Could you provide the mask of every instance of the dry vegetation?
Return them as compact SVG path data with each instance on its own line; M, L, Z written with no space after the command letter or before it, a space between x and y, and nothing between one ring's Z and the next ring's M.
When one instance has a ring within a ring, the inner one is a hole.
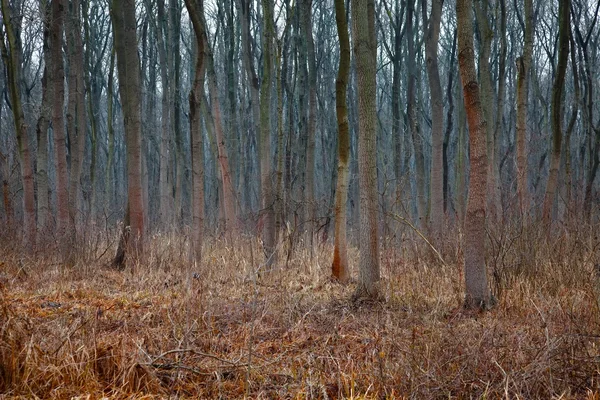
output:
M350 301L353 285L343 287L328 280L331 245L320 245L311 263L309 252L297 251L285 268L256 277L262 257L257 241L247 237L230 244L215 240L205 246L205 266L199 270L188 266L185 242L178 236L153 236L145 263L123 273L109 269L101 238L80 247L94 249L67 266L45 253L26 258L5 242L0 250L2 306L0 312L0 391L8 398L166 398L390 398L568 398L600 399L600 318L596 264L599 260L598 226L584 229L556 229L554 239L541 239L534 228L527 232L490 234L489 261L491 280L500 301L490 313L465 314L460 307L462 292L461 255L454 237L448 240L445 266L434 260L421 245L409 236L402 238L402 253L392 251L392 242L385 242L382 251L382 289L387 301L376 304L355 304ZM350 257L356 269L356 249Z

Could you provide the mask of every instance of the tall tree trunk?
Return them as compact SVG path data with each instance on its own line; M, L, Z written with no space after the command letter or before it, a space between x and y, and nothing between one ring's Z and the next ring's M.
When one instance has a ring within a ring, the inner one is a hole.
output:
M408 51L407 60L407 72L408 76L407 91L407 116L414 148L415 166L416 166L415 177L417 192L417 213L419 226L426 227L427 201L425 189L425 165L424 146L417 114L417 98L416 93L417 89L416 48L414 41L417 30L414 23L415 7L415 0L408 0L407 5L407 15L406 26Z
M235 199L235 192L234 192L227 149L225 143L218 91L218 84L214 64L213 53L209 43L206 30L202 34L204 42L204 59L208 81L212 112L214 120L218 162L221 176L223 199L223 210L225 225L223 228L225 233L232 238L230 235L235 234L236 228Z
M493 138L494 158L495 162L492 169L494 175L495 189L496 189L495 198L496 207L499 212L501 218L503 213L502 204L502 183L500 171L500 164L501 136L504 130L503 116L504 110L504 105L506 94L506 73L507 39L507 21L505 0L499 0L500 12L500 30L499 35L500 39L500 43L498 67L498 75L497 102Z
M64 82L65 76L63 60L62 43L64 28L64 23L65 7L64 0L52 0L52 15L51 24L50 45L53 62L52 64L53 68L52 76L54 97L52 115L52 122L54 145L56 164L56 194L57 212L56 227L58 239L62 241L69 229L69 207L68 174L66 150L66 142L64 112L64 105L65 91Z
M105 190L104 208L107 215L112 206L114 195L114 147L115 142L114 127L114 76L115 50L114 41L113 41L108 72L107 93L107 125L108 147L105 181Z
M464 103L466 111L469 130L470 156L470 180L468 200L466 213L464 245L466 294L465 303L465 308L486 308L491 306L491 298L487 281L487 273L485 261L485 247L486 187L487 164L486 145L486 123L483 114L475 65L474 56L472 14L472 0L457 0L456 5L459 67L463 89Z
M348 262L346 229L347 223L347 208L350 146L347 101L346 103L348 81L350 68L350 42L344 0L335 0L336 23L340 46L340 59L336 84L336 111L338 126L338 171L334 210L335 214L334 251L332 269L332 276L341 282L346 282L350 276Z
M563 96L565 77L567 69L569 50L570 16L570 0L559 0L559 17L558 62L556 74L553 86L552 101L552 149L549 175L544 198L542 219L546 222L550 222L555 199L555 195L558 185L558 175L560 163L562 136L562 114Z
M204 65L205 43L203 37L205 33L205 29L203 19L203 0L184 0L193 25L196 38L196 52L194 77L191 90L189 95L190 117L190 138L192 145L192 202L193 228L193 246L196 265L201 265L202 252L204 209L204 177L203 136L201 128L201 119L200 115L201 99L203 95L204 85L205 63Z
M423 10L424 32L425 37L426 61L431 100L432 136L431 181L431 207L430 226L435 243L438 247L441 243L444 218L443 199L443 146L444 142L443 123L443 97L438 65L438 58L437 54L441 20L441 16L443 0L433 0L429 22L426 24L426 2L422 3Z
M450 168L448 154L448 148L450 144L450 137L453 130L454 106L454 97L453 95L454 79L455 74L453 73L454 69L456 46L456 31L454 31L453 36L452 49L449 55L449 74L446 95L448 101L447 118L447 122L443 146L443 167L444 165L443 179L444 213L448 213L449 205L451 201L450 197L449 182L449 172Z
M161 83L161 129L159 151L160 166L159 177L159 221L163 230L173 223L173 201L170 176L169 171L170 158L169 153L169 142L171 135L171 122L170 124L171 111L169 102L170 98L170 85L168 69L167 50L167 46L162 22L166 21L164 6L164 0L159 0L157 3L158 17L161 23L155 23L154 28L157 36ZM149 0L146 0L146 5L149 13L152 9Z
M271 265L275 260L276 243L274 205L273 186L271 176L271 133L270 125L271 103L272 72L273 68L272 63L272 52L274 33L273 4L273 0L262 0L263 11L265 24L263 31L263 72L260 95L260 131L259 152L261 175L261 190L262 196L261 207L264 213L263 245L267 259L267 265Z
M251 16L250 15L250 0L237 0L238 2L241 24L241 36L242 58L244 68L246 72L247 82L249 83L250 101L252 116L252 133L258 137L260 130L261 113L260 106L259 80L254 67L254 58L252 49L250 27ZM247 175L251 168L250 160L245 160L246 166L243 171ZM250 184L248 177L244 177L246 184ZM251 196L249 196L249 206L252 203ZM245 146L247 151L251 150L250 146ZM249 144L251 141L251 137L248 137ZM258 169L261 167L259 162Z
M7 70L8 86L11 102L17 142L19 151L22 181L23 179L24 242L25 246L31 249L35 246L36 234L36 219L35 204L34 173L29 141L29 137L21 100L19 63L20 53L18 42L19 39L15 33L10 8L7 0L1 0L1 8L5 31L0 33L1 51L5 66ZM5 34L8 43L5 43Z
M168 45L171 50L168 54L169 58L170 85L171 89L170 92L172 104L172 112L171 116L172 130L175 136L176 152L175 151L176 161L175 203L174 208L176 217L175 222L176 226L181 226L183 214L183 193L185 162L185 154L183 132L181 128L181 56L180 47L181 25L181 5L180 0L169 0L169 6L170 32L168 36Z
M359 133L358 152L360 196L360 241L359 278L354 298L377 298L379 294L380 269L379 264L378 212L377 191L376 147L377 131L376 96L376 38L374 0L352 0L353 51L355 56L358 92Z
M489 27L488 7L486 2L479 1L475 1L475 8L480 41L478 56L479 62L479 73L480 97L482 104L483 113L482 117L485 118L487 159L487 197L488 201L487 210L487 217L489 221L495 224L501 217L502 208L500 202L500 193L496 179L497 161L495 158L494 119L493 109L494 105L494 97L493 88L491 80L490 61L491 45L494 34L493 30Z
M142 188L141 107L140 100L141 96L140 77L140 62L137 50L135 9L135 0L113 0L111 13L114 33L120 96L123 107L123 113L127 152L128 205L130 217L130 239L126 246L129 259L136 260L143 254L144 226L143 192Z
M71 164L69 184L69 208L72 227L72 237L77 237L77 233L80 227L81 207L81 174L83 161L87 127L85 109L85 93L83 69L83 47L80 22L79 0L72 0L71 9L69 13L67 39L69 51L68 57L69 63L69 74L68 78L69 92L69 101L67 119L71 159Z
M306 155L306 187L304 200L306 207L305 221L307 221L307 231L312 257L313 243L313 236L316 223L315 184L315 158L316 136L317 76L315 53L315 48L312 31L312 14L311 10L312 4L312 0L302 0L301 14L302 22L302 29L306 46L306 51L308 67L308 119L306 129L306 138L307 142Z
M51 49L49 44L51 11L50 5L45 0L40 2L40 11L44 19L44 40L43 44L44 62L45 65L42 80L42 101L41 108L36 130L37 136L37 223L38 236L47 235L49 205L48 186L48 129L52 117L53 85L51 71L53 59L50 53Z

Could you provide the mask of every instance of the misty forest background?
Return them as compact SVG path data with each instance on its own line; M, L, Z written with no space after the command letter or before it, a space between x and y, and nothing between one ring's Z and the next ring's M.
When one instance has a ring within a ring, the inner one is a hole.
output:
M584 0L260 0L0 0L0 173L3 199L0 205L0 392L9 396L71 399L84 393L103 398L167 397L190 398L600 398L600 341L600 98L600 2Z

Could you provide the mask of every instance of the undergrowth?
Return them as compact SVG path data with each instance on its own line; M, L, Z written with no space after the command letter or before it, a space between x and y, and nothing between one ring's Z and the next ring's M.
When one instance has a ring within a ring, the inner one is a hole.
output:
M488 313L463 312L462 256L457 237L447 240L443 263L431 256L426 247L410 235L383 241L381 256L383 302L372 304L355 304L350 301L354 285L343 286L329 280L332 247L327 242L311 252L299 245L289 260L283 255L273 271L264 271L262 252L258 240L243 236L232 242L213 239L205 245L203 266L190 265L184 235L155 235L148 240L144 262L121 273L108 267L113 251L104 234L92 235L94 248L64 264L62 256L48 250L27 256L4 240L0 254L0 392L6 398L241 398L372 399L487 398L600 399L600 377L599 242L593 230L564 229L548 239L533 228L489 233L488 260L491 286L500 302ZM355 277L359 250L352 248L349 256ZM78 247L89 249L92 239Z

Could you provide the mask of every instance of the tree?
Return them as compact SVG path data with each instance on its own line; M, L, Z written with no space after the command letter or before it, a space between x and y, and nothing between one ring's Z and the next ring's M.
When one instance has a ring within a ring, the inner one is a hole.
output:
M191 19L195 34L196 40L196 51L194 77L192 88L189 95L190 119L190 136L192 147L192 184L193 246L196 264L200 264L202 256L203 226L204 216L204 178L203 135L201 129L200 107L202 92L204 88L205 60L204 60L206 40L204 40L205 30L203 18L203 0L185 0L185 4Z
M417 75L416 61L417 55L415 41L415 36L418 30L415 25L415 0L408 0L407 5L406 23L408 52L406 61L407 63L407 97L406 112L409 126L413 142L416 169L415 175L417 198L417 214L420 226L425 227L426 225L427 207L425 165L424 145L419 121L417 105Z
M376 100L376 52L375 11L374 0L352 0L353 51L356 61L356 74L358 86L358 126L359 132L358 153L360 196L360 252L358 286L354 295L355 299L368 298L377 299L379 295L378 283L380 279L379 255L378 220L376 153L377 127Z
M69 205L70 219L73 227L72 234L76 233L79 228L79 222L82 211L80 198L81 186L81 176L87 129L85 106L85 96L83 60L83 45L81 33L80 14L80 7L79 0L72 0L70 9L67 27L68 58L69 64L68 84L69 88L67 122L71 159L71 165L69 181Z
M225 141L221 116L221 110L218 93L218 87L217 76L215 70L213 52L210 46L204 23L202 25L203 30L200 34L204 43L203 50L204 48L204 65L206 70L211 103L212 113L214 120L214 129L216 138L218 163L221 174L223 201L223 210L225 226L223 228L228 235L236 232L235 196L230 169L229 159ZM203 14L200 18L204 18Z
M559 17L558 62L556 74L554 81L552 95L552 150L550 164L550 170L545 193L543 207L543 219L546 223L550 221L556 192L558 184L558 174L560 165L562 138L562 113L563 95L569 52L570 16L570 0L559 0Z
M305 211L304 218L307 223L308 242L311 249L311 255L312 257L313 238L316 221L315 186L315 157L316 135L317 77L317 65L315 57L315 45L312 32L311 16L312 0L300 0L300 6L302 39L305 44L308 69L308 120L303 133L306 137L307 144L306 149L306 177L304 197L305 207Z
M63 240L70 227L69 218L68 166L67 168L66 142L64 108L65 90L64 81L65 77L62 47L64 28L65 5L63 0L54 0L51 5L52 9L52 16L50 24L50 32L49 45L51 54L52 82L53 92L54 98L52 112L52 123L56 164L57 227L57 231L59 240Z
M465 236L464 241L466 296L464 304L466 308L486 308L491 306L491 298L487 281L487 272L485 262L485 236L487 159L486 150L486 123L483 114L474 56L472 14L473 0L457 0L456 5L459 68L462 82L464 101L469 131L470 157L469 190L465 224Z
M44 40L43 44L44 64L44 68L42 80L42 101L40 113L36 129L38 147L37 152L37 223L38 233L45 232L48 224L49 202L48 189L49 185L48 178L48 130L52 117L52 101L54 101L52 76L51 74L52 60L49 42L50 30L50 21L52 17L51 8L47 1L44 0L40 2L40 12L44 19Z
M430 225L436 245L440 245L444 220L443 197L443 145L444 141L443 130L443 98L439 72L437 51L439 38L443 0L433 0L429 21L427 21L426 10L426 2L422 2L423 17L425 34L425 39L426 62L431 101L432 135L431 180L431 210Z
M350 277L347 252L347 239L346 235L349 162L350 142L347 104L346 99L349 73L350 69L350 46L348 28L344 0L335 0L336 22L340 45L340 59L336 85L336 111L338 126L338 171L334 210L335 216L334 251L332 269L332 276L341 282L347 281Z
M144 235L144 215L143 202L141 152L141 106L140 101L141 93L139 80L140 74L140 64L137 49L135 9L135 0L113 0L111 14L115 39L115 50L117 58L117 67L119 83L119 90L123 113L127 152L127 173L128 189L127 194L128 202L127 207L130 221L130 237L125 249L133 261L142 255Z
M35 209L34 172L27 127L21 99L20 68L21 51L20 46L19 29L20 21L17 21L17 26L13 26L13 16L7 0L1 0L1 9L5 31L0 30L0 47L7 72L8 86L20 159L21 175L23 183L24 229L24 244L30 249L34 247L36 238L36 214Z
M523 29L524 31L524 43L522 56L516 59L517 77L517 86L516 90L517 102L516 131L517 159L517 191L519 202L519 208L521 215L525 215L529 208L529 197L526 136L527 138L527 114L529 77L533 46L533 0L524 0L524 10L525 20Z
M272 75L273 68L272 51L274 35L273 0L262 0L265 25L263 32L263 73L260 91L260 130L259 153L261 176L261 205L264 215L263 245L268 265L270 265L274 262L276 247L274 202L273 187L271 176L271 131L270 126Z

